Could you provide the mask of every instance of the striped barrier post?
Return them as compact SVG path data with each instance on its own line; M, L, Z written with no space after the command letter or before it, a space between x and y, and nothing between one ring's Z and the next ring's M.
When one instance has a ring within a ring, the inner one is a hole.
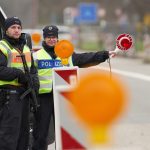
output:
M74 119L68 108L68 105L70 105L70 101L69 100L65 94L67 91L71 91L76 83L78 79L78 67L63 67L61 68L57 68L53 69L53 82L54 100L55 120L55 124L56 144L56 150L66 150L73 149L75 150L80 149L84 150L85 148L84 138L87 136L84 134L84 130L79 124L78 119L77 121L75 117Z

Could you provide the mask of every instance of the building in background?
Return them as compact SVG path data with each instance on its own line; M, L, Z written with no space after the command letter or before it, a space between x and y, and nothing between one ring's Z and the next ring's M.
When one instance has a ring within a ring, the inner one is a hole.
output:
M68 0L64 0L62 1L58 0L52 1L54 0L41 0L43 1L37 0L28 0L24 1L16 0L5 0L0 0L0 4L1 6L5 11L7 16L15 16L13 15L20 17L23 22L25 28L34 28L40 25L47 24L63 24L63 17L64 19L63 13L65 8L70 7L77 8L80 2L85 3L83 2L92 3L97 3L98 7L101 9L105 9L106 11L105 19L111 23L116 21L116 15L115 13L116 9L120 8L124 14L126 14L129 18L130 23L134 22L141 22L149 26L150 26L149 22L149 18L150 10L149 0L141 0L143 1L135 0L122 0L124 1L117 0L113 0L113 4L111 0L88 0L84 1L76 0L72 0L68 2Z

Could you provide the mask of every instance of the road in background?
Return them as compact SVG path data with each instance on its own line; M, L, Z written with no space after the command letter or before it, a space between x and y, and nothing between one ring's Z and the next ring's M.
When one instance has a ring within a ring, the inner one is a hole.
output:
M115 59L111 59L111 62L112 72L119 74L124 82L127 86L130 92L130 96L128 109L125 115L122 119L120 123L116 125L115 134L115 144L113 144L117 147L122 147L126 149L127 150L130 148L135 149L148 150L150 149L150 145L149 141L150 137L150 91L149 93L150 85L150 64L144 64L140 59L118 58L113 58ZM103 63L98 67L102 68L109 69L109 65L107 63Z
M149 93L150 85L150 64L144 64L140 59L136 59L118 58L113 58L115 59L111 59L111 62L112 72L119 74L122 79L122 80L127 85L130 92L130 100L129 111L128 116L126 121L128 122L137 123L150 123L150 116L149 118L150 112L150 108L149 110L150 104L150 91ZM102 63L104 64L100 64L99 66L101 69L104 68L109 70L109 65L106 63Z

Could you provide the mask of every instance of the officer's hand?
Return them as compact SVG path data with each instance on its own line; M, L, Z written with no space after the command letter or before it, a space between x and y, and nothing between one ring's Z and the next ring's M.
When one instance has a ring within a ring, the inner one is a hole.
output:
M116 47L115 50L111 51L109 51L109 57L111 58L116 56L121 50Z
M38 96L40 84L39 82L39 79L37 74L31 74L31 76L34 86L35 91Z
M25 87L27 84L27 78L24 72L20 69L15 68L15 70L17 74L18 81L19 83L24 85Z
M18 81L19 83L24 85L25 87L27 84L27 78L25 74L23 73L21 73L18 78Z
M109 54L110 58L114 57L118 54L114 51L109 51Z

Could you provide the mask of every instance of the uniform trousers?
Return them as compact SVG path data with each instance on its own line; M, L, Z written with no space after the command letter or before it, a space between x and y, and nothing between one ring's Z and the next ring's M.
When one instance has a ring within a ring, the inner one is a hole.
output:
M38 100L40 104L40 107L39 107L37 112L35 114L35 123L34 127L33 134L34 139L33 146L32 150L47 150L48 144L48 137L47 139L48 135L50 122L53 112L54 108L53 97L53 93L51 92L52 93L40 94L39 93Z
M27 97L21 100L20 99L20 94L18 93L16 94L10 94L9 97L9 101L0 108L0 150L27 150L28 146L29 132L29 100Z

